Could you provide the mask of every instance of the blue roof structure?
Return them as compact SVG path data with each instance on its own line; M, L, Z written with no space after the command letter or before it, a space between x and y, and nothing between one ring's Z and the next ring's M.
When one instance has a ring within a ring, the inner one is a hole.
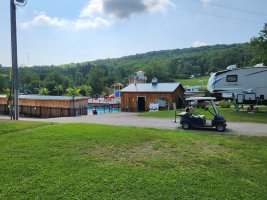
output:
M41 95L19 95L19 99L25 99L40 100L62 100L60 101L67 100L72 100L73 98L69 96L57 96ZM83 99L85 97L76 97L74 98L75 100L79 99Z
M177 88L177 87L181 86L183 88L181 84L179 83L159 83L155 84L149 83L139 83L135 84L131 84L119 91L124 92L174 92Z

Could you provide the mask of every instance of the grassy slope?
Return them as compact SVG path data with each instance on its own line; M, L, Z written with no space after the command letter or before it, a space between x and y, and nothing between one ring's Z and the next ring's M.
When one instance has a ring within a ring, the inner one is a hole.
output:
M60 198L85 199L172 199L266 199L267 179L267 138L261 137L247 137L229 136L206 133L200 133L134 128L84 124L57 124L41 126L35 123L28 125L28 130L16 131L16 123L6 124L0 123L0 132L7 129L13 133L0 134L0 199L56 199Z
M254 113L240 112L236 112L233 107L229 109L223 108L219 108L220 113L227 121L238 122L249 122L262 123L266 123L267 121L267 113ZM149 117L168 118L174 118L175 111L171 110L169 111L150 112L140 113L139 116L144 117ZM201 114L203 114L207 116L207 119L212 119L212 115L202 109L201 111L200 108L197 112ZM184 111L184 109L180 110L183 111ZM179 109L178 112L180 111Z
M204 89L208 88L207 87L208 80L210 76L201 76L203 77L198 77L190 79L178 79L174 82L178 82L182 83L182 84L184 87L189 86L200 86Z

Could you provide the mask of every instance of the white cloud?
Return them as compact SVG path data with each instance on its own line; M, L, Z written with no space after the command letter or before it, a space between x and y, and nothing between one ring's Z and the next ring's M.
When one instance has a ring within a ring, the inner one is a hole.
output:
M210 3L211 3L212 0L201 0L202 3L206 5Z
M41 25L46 25L58 27L64 28L64 27L68 26L69 22L68 21L64 19L52 18L48 16L44 13L40 13L30 21L25 22L21 24L21 27L24 29L26 29L32 26Z
M170 0L90 0L86 6L81 10L79 15L77 19L71 20L65 19L63 18L51 17L47 15L43 12L38 14L31 20L20 24L23 29L27 29L33 26L39 26L43 25L61 28L65 29L78 30L86 29L91 28L95 28L101 26L106 26L110 25L118 20L132 17L132 16L144 13L148 13L163 12L167 10L171 7L175 9L175 4Z
M108 21L100 17L96 17L92 19L77 19L76 21L72 22L72 24L75 30L78 30L90 28L95 28L101 26L107 26L112 24L112 22L110 21Z
M89 5L87 5L81 10L80 15L79 17L81 18L86 17L90 17L103 12L103 4L102 0L92 0L87 4Z
M79 18L75 20L60 19L56 17L54 18L48 16L44 13L39 13L39 15L38 15L31 20L20 24L23 29L27 29L33 26L44 26L44 25L61 28L66 29L79 30L91 28L95 28L99 26L106 26L111 24L111 22L106 20L99 17L91 18L90 19L86 18L85 19Z
M151 12L161 12L166 11L168 8L173 7L171 8L176 8L176 6L172 1L168 0L144 0L145 5L147 5L148 11Z
M195 41L192 45L192 47L196 47L207 46L207 44L203 42L199 41Z

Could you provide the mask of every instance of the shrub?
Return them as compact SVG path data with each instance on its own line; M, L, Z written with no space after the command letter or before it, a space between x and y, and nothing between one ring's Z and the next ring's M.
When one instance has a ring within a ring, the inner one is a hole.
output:
M219 104L221 108L230 108L231 104L229 101L223 100L219 103Z

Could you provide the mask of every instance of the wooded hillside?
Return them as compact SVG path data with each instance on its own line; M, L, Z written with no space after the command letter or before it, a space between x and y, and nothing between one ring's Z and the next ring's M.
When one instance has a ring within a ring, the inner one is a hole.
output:
M76 87L80 88L83 95L93 95L97 94L108 93L108 89L113 83L120 82L127 83L127 78L135 72L140 70L144 71L149 81L155 76L161 82L171 82L178 79L187 78L192 74L199 75L204 75L213 72L225 69L229 65L235 64L239 67L250 66L262 62L262 54L257 51L248 43L243 44L221 45L207 46L196 48L192 48L168 50L157 51L134 55L113 59L106 59L89 62L79 63L73 63L65 65L55 66L35 66L30 68L24 67L19 67L19 83L21 93L37 93L42 88L47 88L52 95L61 94L69 87ZM4 90L9 86L6 81L9 77L10 68L4 67L0 67L0 93L4 93Z

